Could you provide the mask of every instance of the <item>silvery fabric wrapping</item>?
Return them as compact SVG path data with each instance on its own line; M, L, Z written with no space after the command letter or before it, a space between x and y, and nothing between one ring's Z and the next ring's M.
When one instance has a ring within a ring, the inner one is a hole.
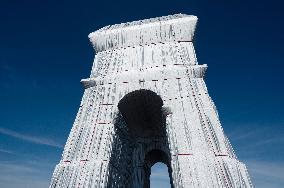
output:
M150 156L149 160L145 161L146 156L153 151L161 151L166 155L164 163L168 165L172 187L181 188L215 188L219 187L234 188L246 188L253 187L246 166L238 160L221 126L216 108L208 93L204 80L207 65L198 65L192 41L198 17L182 14L168 16L109 26L103 28L90 34L89 37L95 49L96 53L90 77L81 81L85 89L79 109L59 163L55 168L49 188L71 188L86 187L90 188L105 187L137 188L149 187L149 169L152 165ZM130 135L129 127L118 109L118 105L122 98L132 92L140 90L151 91L157 94L163 101L162 109L165 116L165 137L134 137Z

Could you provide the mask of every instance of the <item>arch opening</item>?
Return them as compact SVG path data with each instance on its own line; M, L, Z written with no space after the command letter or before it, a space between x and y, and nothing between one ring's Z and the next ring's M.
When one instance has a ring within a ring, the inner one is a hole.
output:
M171 187L170 176L168 170L168 166L163 163L159 162L158 162L154 164L151 169L150 182L150 188L156 188L158 187L169 188Z
M145 137L162 136L164 132L165 119L162 112L163 101L159 95L154 92L150 90L140 89L141 90L136 90L127 94L120 100L118 104L118 108L124 119L127 125L132 136Z
M172 172L168 156L164 151L158 149L154 149L147 153L145 157L145 175L146 175L145 179L144 188L157 187L172 187L172 178L171 176Z

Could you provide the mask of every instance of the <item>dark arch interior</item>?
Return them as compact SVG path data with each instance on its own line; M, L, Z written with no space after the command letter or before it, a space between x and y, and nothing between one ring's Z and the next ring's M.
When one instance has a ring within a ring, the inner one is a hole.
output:
M129 93L123 97L120 101L118 105L119 110L127 124L131 135L135 136L144 137L157 136L161 136L164 131L163 126L165 122L162 112L163 101L162 101L161 97L154 92L149 90L141 89L142 90L137 90Z
M168 171L170 179L170 183L172 186L172 180L171 175L172 173L170 164L169 153L166 134L166 116L169 111L165 111L165 109L162 109L163 105L163 101L159 95L154 92L150 90L140 89L141 90L136 90L127 94L119 101L118 106L119 111L116 123L119 131L128 130L123 133L124 142L130 141L128 142L134 145L132 145L134 149L137 146L142 146L137 150L145 153L144 149L148 148L147 152L144 157L144 159L137 159L141 162L140 160L144 160L144 163L145 164L135 167L143 169L143 173L138 176L143 175L143 180L144 188L150 188L150 183L151 167L155 164L160 162L165 164L168 168ZM124 152L133 151L131 148L127 148ZM136 138L148 138L144 139L139 140ZM123 129L119 128L123 124ZM126 134L128 139L124 139ZM118 158L118 156L115 156L114 159ZM148 149L152 148L149 152L148 150ZM126 126L128 129L124 129ZM125 161L124 157L122 161ZM163 145L156 144L159 143ZM121 151L121 148L118 150ZM145 142L143 141L148 140Z
M160 162L164 163L164 164L168 165L168 161L169 161L167 156L166 153L161 150L157 149L153 149L155 150L152 150L146 154L145 159L145 163L150 167L152 167L155 163Z

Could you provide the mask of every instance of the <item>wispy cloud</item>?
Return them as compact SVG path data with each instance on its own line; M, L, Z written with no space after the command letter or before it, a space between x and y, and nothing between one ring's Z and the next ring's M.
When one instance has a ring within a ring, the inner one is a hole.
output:
M14 154L14 152L7 150L4 149L0 149L0 153L1 151L3 153Z
M282 151L284 141L283 132L272 129L273 126L259 123L259 125L255 124L241 127L242 129L231 130L231 134L229 134L229 139L239 147L234 148L238 150L237 154L242 154L239 156L243 156L242 160L246 165L248 169L254 185L259 188L263 188L267 187L272 188L278 188L283 187L284 181L284 162L282 158L276 157L283 153ZM272 158L279 159L272 162Z
M249 138L250 137L255 136L256 132L254 131L248 131L244 132L234 132L230 134L227 135L230 139L231 140L237 141Z
M269 144L273 144L275 143L279 144L284 142L284 138L282 133L275 132L273 129L273 131L267 127L261 127L256 130L254 129L250 129L235 131L228 135L230 141L238 142L241 141L250 141L245 145L241 147L244 148L251 148L265 145Z
M21 164L18 164L10 162L1 162L0 164L0 168L3 169L4 169L8 172L21 172L28 173L33 172L35 173L40 171L38 170L37 169L30 166L25 165Z
M271 161L247 161L245 162L247 165L250 173L254 183L256 187L262 188L267 187L274 188L278 187L282 187L284 183L284 173L283 175L284 169L284 164L283 162Z
M245 148L249 148L261 146L265 145L269 145L270 143L270 145L275 143L280 144L278 143L283 143L284 139L284 138L279 136L277 137L273 137L257 141L251 144L246 146Z
M37 144L50 146L60 148L64 147L61 145L63 144L58 143L51 139L47 138L39 137L35 136L27 135L11 130L3 128L0 127L0 133L6 135L19 139L30 142Z
M21 163L9 162L5 162L1 161L0 164L0 187L19 188L19 187L23 188L36 187L41 188L48 187L50 176L51 169L46 169L39 165L34 166Z
M247 164L250 168L250 170L253 174L257 174L263 176L265 176L269 178L275 178L280 180L284 182L284 163L282 162L276 162L258 161L248 161Z

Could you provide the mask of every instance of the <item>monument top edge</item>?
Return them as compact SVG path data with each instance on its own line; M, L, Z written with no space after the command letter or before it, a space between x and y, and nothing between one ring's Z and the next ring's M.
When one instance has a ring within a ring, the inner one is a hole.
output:
M194 15L180 14L171 15L146 19L141 20L106 26L100 29L89 34L88 36L94 47L96 52L98 52L110 49L121 48L129 46L141 45L145 45L151 43L163 42L186 41L192 41L194 34L195 28L198 18Z
M178 21L192 19L197 20L197 17L193 15L182 14L180 13L178 14L176 14L158 17L146 19L135 21L127 22L118 24L110 25L103 27L89 34L89 36L90 38L97 33L105 32L120 29L125 29L137 26L152 24L154 23L165 24L168 22L170 22L176 20L180 20Z

